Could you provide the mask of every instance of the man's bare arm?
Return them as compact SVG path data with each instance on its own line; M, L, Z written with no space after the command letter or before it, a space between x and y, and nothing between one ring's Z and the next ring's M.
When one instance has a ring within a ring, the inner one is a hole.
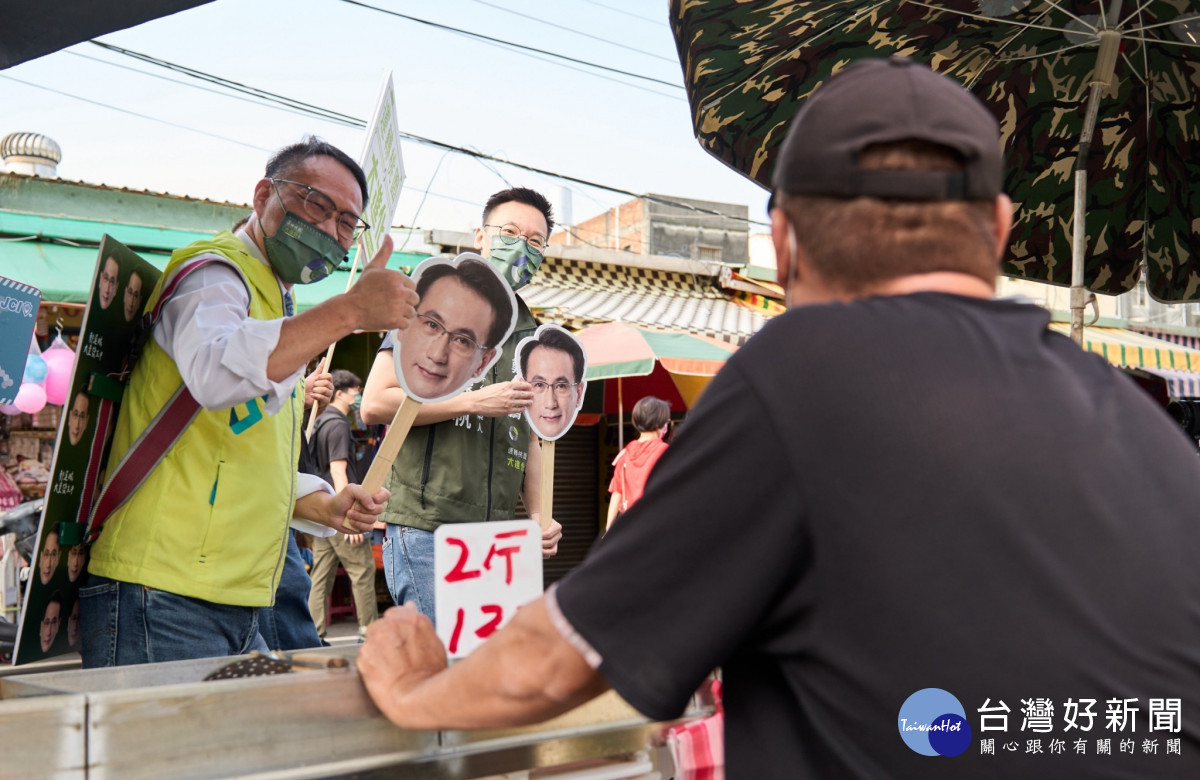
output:
M525 382L513 381L493 384L474 391L467 391L444 401L423 403L414 421L414 425L429 425L470 414L494 418L522 412L532 403L532 386ZM364 421L369 424L386 424L391 422L405 395L396 378L392 350L383 350L377 354L364 388L362 405L360 411Z
M470 655L447 668L445 651L430 622L410 605L390 610L371 626L357 662L370 697L390 721L403 728L415 730L479 728L513 726L539 722L567 711L608 690L605 681L560 634L550 621L543 598L520 609L511 622Z

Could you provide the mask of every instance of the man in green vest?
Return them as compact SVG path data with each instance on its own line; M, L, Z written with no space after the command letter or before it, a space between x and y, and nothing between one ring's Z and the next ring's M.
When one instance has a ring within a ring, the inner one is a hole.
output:
M352 289L292 317L292 284L316 282L337 267L366 225L360 217L367 200L367 183L361 168L343 152L312 136L273 155L254 191L252 216L236 233L224 232L175 252L145 305L153 328L125 393L113 440L108 489L113 489L123 468L145 462L139 481L111 512L92 548L88 584L81 591L82 658L85 668L238 654L268 649L258 631L258 609L272 604L284 559L289 526L294 517L330 534L346 521L358 531L369 531L388 496L386 489L370 495L354 484L336 493L320 478L297 474L303 404L302 374L309 360L354 330L406 329L418 301L409 278L385 267L393 246L388 236ZM193 414L167 451L149 451L144 431Z
M538 324L519 295L515 295L518 307L515 329L501 346L501 357L483 374L480 387L437 402L423 404L390 472L387 484L392 494L382 518L387 525L383 552L385 577L395 603L415 602L422 613L434 620L434 530L443 523L480 522L513 518L518 494L532 518L540 519L540 445L522 413L534 400L533 386L514 374L513 361L517 343L534 333ZM485 204L481 226L475 230L475 250L488 261L515 292L528 283L540 264L554 223L551 206L546 198L532 189L518 187L497 192ZM404 397L395 374L390 338L381 347L364 388L361 415L368 424L390 422ZM545 558L555 554L562 534L561 525L551 519L541 541Z

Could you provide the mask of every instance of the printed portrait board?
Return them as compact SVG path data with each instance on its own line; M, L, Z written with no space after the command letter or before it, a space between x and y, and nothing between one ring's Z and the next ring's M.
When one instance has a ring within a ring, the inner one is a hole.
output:
M106 235L101 242L89 300L84 313L73 370L57 436L30 578L25 593L21 625L13 660L15 666L79 650L78 592L86 577L88 554L86 525L103 481L112 432L126 381L132 368L134 347L142 328L141 315L145 302L162 273L119 242Z
M533 385L533 402L525 411L525 416L534 432L544 441L553 441L564 435L573 424L582 405L586 387L585 377L587 366L586 353L581 342L572 334L559 326L547 324L539 327L532 336L522 340L517 347L514 358L514 372L517 377Z
M537 523L530 519L479 523L444 523L435 530L435 595L437 632L451 658L459 658L467 655L508 622L520 607L539 597L543 591L541 531Z
M394 366L398 382L408 397L421 402L439 401L453 397L480 380L499 358L504 344L515 327L517 306L514 293L487 261L478 255L467 252L452 259L442 256L429 258L417 266L412 277L420 299L416 307L417 315L405 331L391 331Z
M42 293L35 287L0 276L0 404L12 404L20 389L24 375Z

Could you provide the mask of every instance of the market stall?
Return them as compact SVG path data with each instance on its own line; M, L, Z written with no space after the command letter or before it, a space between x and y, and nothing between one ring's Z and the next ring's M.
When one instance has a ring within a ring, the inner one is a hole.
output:
M329 648L304 654L317 667L340 658L352 662L341 668L320 668L262 677L205 681L204 677L238 659L218 658L105 669L0 676L0 732L5 733L3 766L6 776L53 776L61 778L222 777L395 777L400 766L405 777L471 778L540 768L539 777L570 778L587 769L592 777L656 777L669 761L661 747L665 724L648 721L612 692L557 718L538 725L504 730L413 732L396 729L372 704L352 663L357 648ZM694 697L682 719L695 720L713 712L708 693ZM613 774L595 774L606 766L624 767Z

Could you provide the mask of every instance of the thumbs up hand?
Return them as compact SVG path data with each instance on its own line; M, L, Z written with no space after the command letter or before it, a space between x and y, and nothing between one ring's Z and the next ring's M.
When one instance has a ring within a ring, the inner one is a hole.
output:
M346 295L353 305L358 317L357 329L378 331L407 328L415 314L415 308L419 300L415 290L415 285L409 277L398 271L387 269L386 265L394 246L390 236L385 237L378 252L364 268L358 279Z

